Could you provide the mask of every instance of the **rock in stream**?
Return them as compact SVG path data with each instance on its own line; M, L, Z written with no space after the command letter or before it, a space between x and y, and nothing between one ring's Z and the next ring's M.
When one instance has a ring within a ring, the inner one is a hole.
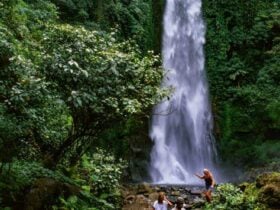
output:
M205 200L202 195L203 187L199 186L165 185L151 185L147 183L140 184L132 184L124 185L122 188L123 206L122 210L152 210L152 205L158 198L158 192L164 192L169 200L174 204L176 200L180 195L184 200L186 205L185 209L194 209L199 210L205 204Z

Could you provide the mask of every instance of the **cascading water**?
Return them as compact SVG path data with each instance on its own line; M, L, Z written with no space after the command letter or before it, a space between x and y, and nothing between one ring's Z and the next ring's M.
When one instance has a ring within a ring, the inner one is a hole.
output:
M211 136L212 124L212 118L208 96L208 89L204 69L204 58L203 45L205 42L205 28L202 17L201 10L202 3L201 0L166 0L166 6L164 18L163 55L163 64L166 74L163 84L166 87L172 87L174 90L169 100L164 101L155 107L150 133L150 137L155 142L151 154L151 163L150 174L154 183L179 184L196 184L201 182L194 174L203 170L203 168L208 168L213 171L215 176L214 160L216 156L214 140Z

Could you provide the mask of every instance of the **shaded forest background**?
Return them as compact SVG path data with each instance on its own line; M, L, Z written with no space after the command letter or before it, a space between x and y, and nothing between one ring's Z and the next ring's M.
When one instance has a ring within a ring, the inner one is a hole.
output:
M159 87L163 76L160 54L164 0L0 0L0 162L1 166L0 203L1 207L28 206L32 196L20 199L37 181L39 185L46 182L37 178L50 178L61 184L57 196L52 195L48 205L55 207L71 205L78 209L88 205L94 205L98 209L113 209L120 205L120 198L118 188L122 176L128 181L134 178L131 171L135 169L135 160L147 158L148 154L142 153L135 157L135 144L152 145L147 135L150 115L153 106L170 93ZM203 0L203 12L207 28L205 51L207 71L215 126L214 132L222 162L232 166L246 168L267 166L272 163L279 163L280 152L280 3L276 0L234 0L230 1L216 0ZM61 192L66 188L73 194L76 188L82 189L82 194L69 201ZM64 183L77 187L69 189ZM147 159L141 167L147 167ZM134 177L141 179L143 174Z

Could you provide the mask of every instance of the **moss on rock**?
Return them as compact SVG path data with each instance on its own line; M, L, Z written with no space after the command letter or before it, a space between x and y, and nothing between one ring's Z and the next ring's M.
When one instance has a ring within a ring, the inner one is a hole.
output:
M28 194L26 195L24 209L27 210L39 210L44 209L49 206L50 206L55 203L56 199L60 196L68 197L72 195L76 195L79 194L80 190L78 187L63 183L57 181L49 178L40 178L35 181Z
M256 183L256 187L259 188L259 192L258 197L259 202L262 203L271 209L279 209L280 205L280 173L278 172L274 172L276 173L267 173L262 175L257 178Z

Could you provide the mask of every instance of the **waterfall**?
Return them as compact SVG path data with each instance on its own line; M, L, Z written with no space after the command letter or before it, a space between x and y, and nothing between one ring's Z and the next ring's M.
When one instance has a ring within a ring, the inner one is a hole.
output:
M163 81L163 87L171 87L173 91L169 99L162 102L155 107L150 130L150 136L154 143L151 153L151 161L150 174L154 183L185 184L196 184L202 182L194 174L203 170L203 168L209 168L215 176L215 163L216 153L214 139L211 135L213 124L208 95L208 90L204 68L204 55L203 46L205 42L205 26L202 18L201 9L202 4L201 0L166 0L166 5L164 19L164 28L162 52L163 58L163 66L165 70L165 77Z

